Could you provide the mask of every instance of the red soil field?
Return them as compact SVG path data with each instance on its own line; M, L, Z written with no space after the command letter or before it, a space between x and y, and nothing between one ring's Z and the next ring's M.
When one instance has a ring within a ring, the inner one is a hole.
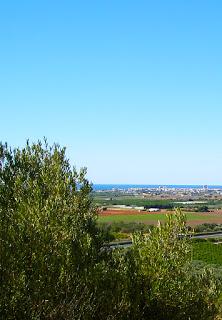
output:
M100 216L118 215L129 215L144 214L142 213L146 214L149 214L149 212L143 211L139 212L138 210L130 209L107 209L109 210L101 211L99 213Z

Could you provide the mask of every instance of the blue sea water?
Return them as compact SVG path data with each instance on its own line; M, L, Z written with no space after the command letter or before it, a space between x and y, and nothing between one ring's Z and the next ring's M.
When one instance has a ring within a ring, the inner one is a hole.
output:
M115 189L120 189L124 190L132 188L139 188L143 189L150 188L156 188L163 187L179 189L199 189L203 188L203 185L157 185L152 185L140 184L142 185L134 184L95 184L94 183L93 188L95 191L103 191ZM207 185L208 189L222 189L222 186L218 185Z

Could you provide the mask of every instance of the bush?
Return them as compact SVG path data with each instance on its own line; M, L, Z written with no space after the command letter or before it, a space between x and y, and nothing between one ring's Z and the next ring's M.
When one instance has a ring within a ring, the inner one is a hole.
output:
M205 206L199 206L196 210L196 212L209 212L209 210L208 206L204 205Z
M222 226L221 224L211 223L203 223L205 224L197 225L194 229L194 231L198 233L205 232L218 231L222 230Z
M138 275L136 285L134 283L134 293L139 285L138 290L143 293L139 301L134 302L140 306L137 317L144 319L199 319L212 319L217 311L215 303L219 294L219 285L215 279L211 270L207 268L198 273L193 269L190 262L191 252L190 240L185 238L179 239L177 235L182 233L186 235L185 216L178 210L173 219L172 215L168 215L167 222L164 226L160 224L147 235L138 234L134 236L134 245L131 253L131 258L134 262L135 269L134 272ZM137 310L135 305L134 311L136 314Z
M26 146L23 150L16 149L12 151L7 145L0 145L0 231L1 253L0 276L2 280L0 294L0 319L16 319L47 318L51 313L55 316L64 308L63 303L70 305L74 295L78 296L78 291L82 291L84 284L83 280L101 256L100 248L103 242L102 236L96 225L96 211L92 203L90 193L92 189L85 177L86 170L82 169L79 173L74 169L72 170L65 156L65 149L61 149L58 145L48 146L47 141L43 146L41 142L31 145L27 142Z

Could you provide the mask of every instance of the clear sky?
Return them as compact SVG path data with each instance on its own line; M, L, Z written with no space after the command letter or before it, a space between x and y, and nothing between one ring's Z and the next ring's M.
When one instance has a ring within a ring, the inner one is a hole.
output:
M27 137L33 142L46 136L50 143L54 141L66 146L71 163L77 167L88 166L88 178L95 183L200 184L222 184L222 0L133 0L69 0L58 1L54 0L1 1L0 8L0 140L6 141L12 146L23 146Z

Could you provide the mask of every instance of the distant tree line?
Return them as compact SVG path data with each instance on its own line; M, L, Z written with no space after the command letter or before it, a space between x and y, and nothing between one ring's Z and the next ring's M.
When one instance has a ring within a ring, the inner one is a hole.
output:
M160 209L173 209L174 207L174 205L170 203L160 204L162 203L157 204L159 203L155 203L151 204L148 204L144 206L145 209L149 209L155 207L159 208Z
M147 208L151 208L156 207L164 209L173 208L175 207L174 203L170 200L156 200L136 199L131 198L127 199L117 199L113 198L115 199L103 200L105 199L95 199L95 203L99 205L106 205L104 206L112 205L116 205L135 206L143 206Z

